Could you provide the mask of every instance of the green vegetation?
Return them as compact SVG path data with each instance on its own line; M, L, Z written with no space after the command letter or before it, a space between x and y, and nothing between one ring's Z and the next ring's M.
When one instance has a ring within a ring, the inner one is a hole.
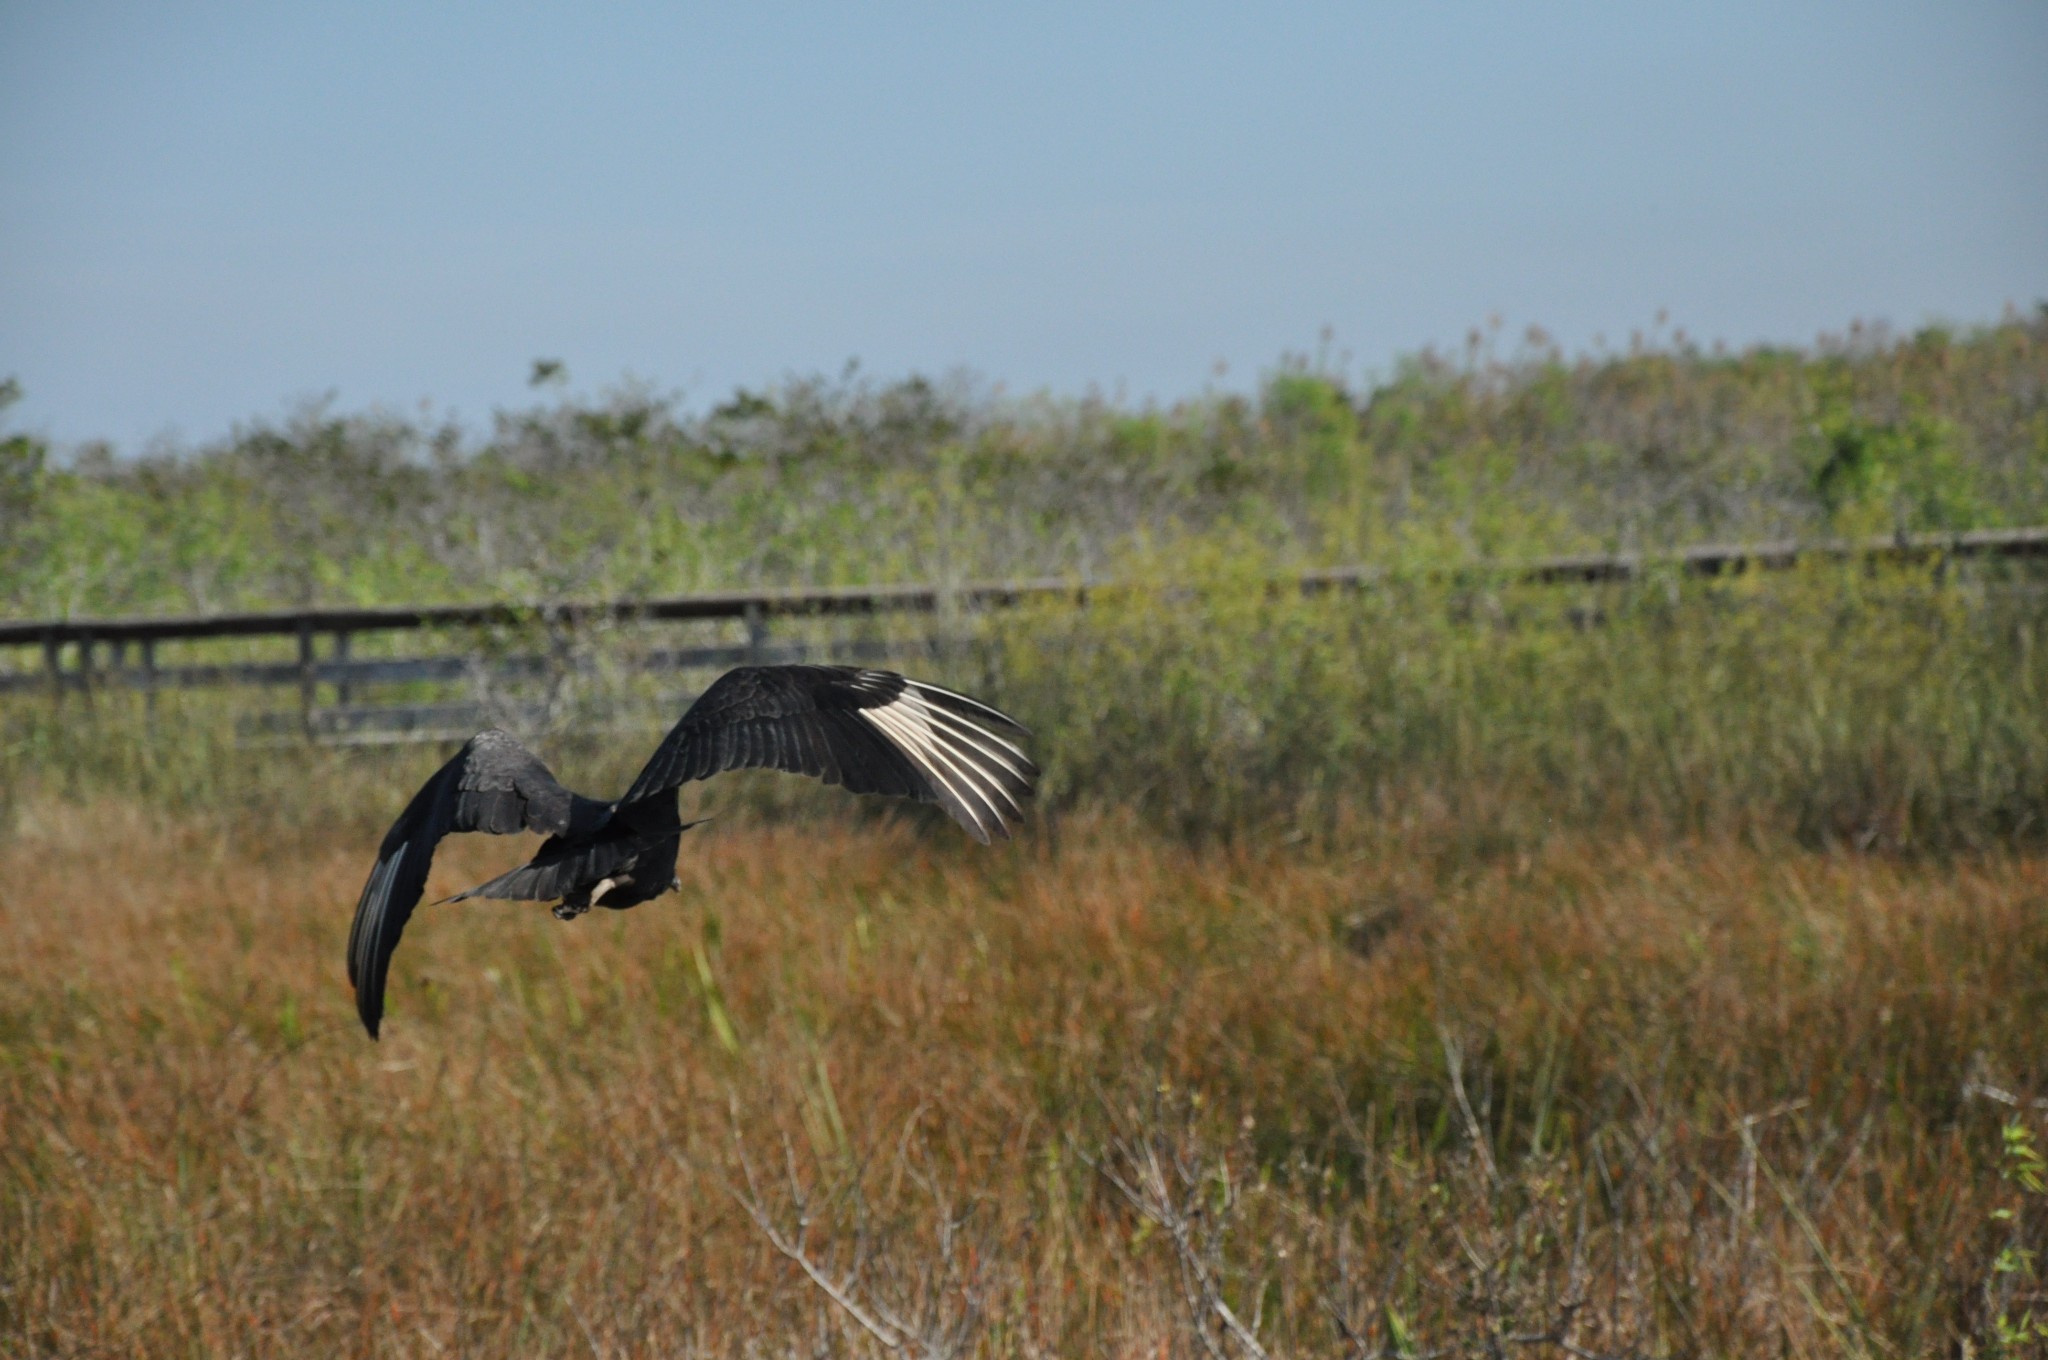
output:
M120 459L90 448L57 465L19 435L0 448L0 518L9 546L0 604L17 617L182 612L265 606L674 592L754 584L833 584L1105 573L1140 540L1160 550L1233 535L1288 563L1409 563L1858 531L1939 530L2048 520L2048 312L1961 335L1938 330L1903 339L1860 330L1817 350L1706 354L1684 344L1568 360L1535 336L1505 359L1483 340L1457 360L1425 353L1369 388L1302 364L1282 366L1255 399L1216 395L1165 408L1126 409L1098 400L1013 399L964 383L799 380L765 393L743 392L699 417L644 389L502 413L486 438L381 414L347 415L319 407L183 452Z
M1809 841L1917 847L1991 843L2048 829L2048 676L2034 580L1993 567L1818 565L1785 575L1541 589L1441 569L1563 551L2048 522L2048 312L1966 334L1852 335L1809 353L1704 354L1684 345L1568 361L1534 339L1512 358L1421 356L1369 390L1300 364L1281 368L1255 400L1219 395L1163 410L1023 399L928 383L794 382L690 418L645 392L503 414L485 442L391 418L313 412L185 454L120 461L90 450L59 467L21 437L7 443L0 512L11 517L2 597L20 615L117 614L288 604L660 593L728 586L1059 576L1126 582L1080 609L1050 606L947 621L972 651L933 660L918 651L920 622L799 627L897 638L904 662L987 694L1030 720L1047 765L1046 808L1127 805L1182 833L1275 826L1324 835L1350 810L1390 816L1421 801L1455 808L1482 844L1566 825L1788 828ZM237 752L230 718L245 694L165 699L150 739L131 696L63 710L22 694L0 708L0 770L13 780L305 814L278 796L280 761L316 789L348 789L365 757ZM659 728L671 692L603 674L578 677L561 711ZM1276 574L1340 561L1378 568L1379 586L1304 598L1266 588ZM633 740L609 740L590 783L626 777ZM369 759L377 778L404 782L432 752ZM624 634L538 640L587 654L639 644Z

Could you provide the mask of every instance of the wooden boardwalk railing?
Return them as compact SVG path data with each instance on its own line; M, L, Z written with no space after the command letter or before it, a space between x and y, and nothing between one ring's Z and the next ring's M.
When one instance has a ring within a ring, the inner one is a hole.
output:
M359 686L482 678L506 681L542 678L565 663L557 656L505 656L485 660L470 653L404 658L354 657L351 640L360 634L541 626L570 632L596 624L737 620L746 624L747 643L638 651L627 661L633 670L676 671L798 657L852 661L880 659L877 644L844 642L808 649L770 640L772 619L991 610L1058 598L1081 603L1106 584L1038 579L968 584L954 589L925 585L739 591L656 598L534 604L511 603L260 611L180 617L0 620L0 649L40 648L42 666L0 668L0 693L41 690L56 695L107 688L144 691L224 686L298 687L301 701L297 720L307 733L323 728L313 713L318 687L331 686L343 711ZM1616 582L1662 570L1700 577L1785 568L1812 557L1886 559L2048 559L2048 526L1867 540L1711 545L1662 554L1623 553L1556 557L1517 563L1479 563L1434 574L1458 579L1545 584ZM294 638L297 656L279 660L158 664L157 644L252 638ZM1388 578L1383 567L1324 568L1270 583L1273 589L1307 592L1367 588ZM324 715L339 739L369 723L361 713ZM452 720L427 724L435 732L464 725ZM418 713L462 706L414 705Z

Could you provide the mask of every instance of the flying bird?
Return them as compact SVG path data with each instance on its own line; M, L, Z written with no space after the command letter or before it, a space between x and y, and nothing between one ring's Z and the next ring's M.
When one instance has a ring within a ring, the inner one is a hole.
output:
M422 786L386 834L357 906L348 947L348 971L360 1017L373 1040L378 1036L391 957L424 889L437 844L455 832L546 833L548 838L527 864L453 897L553 902L556 917L571 920L596 906L623 911L681 886L674 872L681 834L695 824L679 819L679 787L730 769L766 768L811 775L855 793L887 794L938 803L981 844L1010 834L1039 769L1003 732L1028 734L1016 720L973 698L889 671L820 665L773 665L732 669L703 693L664 738L623 798L607 803L569 790L511 734L495 728L479 733Z

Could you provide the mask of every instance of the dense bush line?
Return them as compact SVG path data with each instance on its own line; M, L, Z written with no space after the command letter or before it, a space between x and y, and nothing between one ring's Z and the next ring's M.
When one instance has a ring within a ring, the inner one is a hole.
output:
M0 444L0 605L18 616L183 611L266 605L684 590L750 583L825 584L1097 571L1139 537L1159 543L1231 529L1286 557L1331 562L1679 544L1850 529L1942 529L2048 520L2048 310L1966 333L1855 331L1812 349L1706 353L1682 341L1567 359L1535 332L1505 357L1485 335L1458 357L1423 353L1372 385L1303 361L1281 366L1254 397L1214 394L1162 408L1006 395L967 381L802 380L734 397L701 416L643 388L501 412L486 435L387 414L308 407L284 422L256 422L215 443L124 458L90 447L57 459L23 435Z

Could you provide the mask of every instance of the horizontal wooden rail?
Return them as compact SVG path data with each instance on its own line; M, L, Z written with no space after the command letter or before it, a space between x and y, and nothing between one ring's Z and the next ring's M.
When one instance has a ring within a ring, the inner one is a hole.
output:
M1430 574L1478 581L1492 579L1532 584L1596 583L1632 580L1655 571L1673 570L1688 576L1730 575L1747 570L1783 570L1812 559L1924 560L1929 558L1986 559L2048 558L2048 526L1850 540L1783 540L1741 545L1705 545L1669 552L1565 555L1523 562L1479 563ZM1386 580L1394 574L1382 566L1328 568L1302 574L1302 588L1365 586Z
M80 642L111 643L432 629L530 626L537 623L649 622L936 611L943 601L978 608L1010 606L1030 597L1085 596L1086 588L1055 580L971 584L952 591L925 585L772 590L588 602L337 608L167 617L0 621L0 646L61 645Z
M486 679L500 683L546 679L564 672L590 673L609 666L640 674L734 667L738 665L830 660L839 663L866 663L903 656L905 645L861 640L842 640L824 644L790 641L683 648L660 648L596 657L584 654L564 658L527 654L485 660L460 654L413 658L316 661L309 669L295 662L261 662L168 666L149 669L126 665L64 671L63 682L74 689L87 681L101 689L166 690L231 686L302 687L308 683L334 686L344 691L358 685L456 681ZM48 691L51 681L45 673L26 671L0 674L0 693ZM945 639L923 639L911 645L942 652L959 645Z
M347 688L359 685L456 681L487 678L499 682L544 679L563 670L587 672L609 664L640 673L726 667L761 661L787 662L808 659L811 649L799 643L767 643L650 650L598 660L590 656L555 658L538 655L520 655L486 660L459 654L416 658L343 660L323 659L306 666L291 661L180 665L149 668L121 665L66 670L63 683L74 688L86 682L98 688L165 690L229 686L302 687L309 683ZM33 671L0 674L0 693L44 691L51 687L49 676ZM833 660L858 661L879 657L884 649L874 644L850 643L830 648Z
M225 638L515 626L552 622L567 624L932 612L946 606L981 610L1061 597L1083 602L1097 585L1054 579L970 583L954 589L928 585L755 590L641 599L555 603L336 608L161 617L0 621L0 646L60 646ZM1477 563L1431 575L1539 583L1622 581L1664 568L1706 577L1751 569L1782 569L1806 558L2025 558L2048 557L2048 526L1851 541L1840 540L1701 546L1676 552L1563 556L1518 563ZM1381 566L1322 568L1276 584L1310 591L1371 585L1393 574Z

